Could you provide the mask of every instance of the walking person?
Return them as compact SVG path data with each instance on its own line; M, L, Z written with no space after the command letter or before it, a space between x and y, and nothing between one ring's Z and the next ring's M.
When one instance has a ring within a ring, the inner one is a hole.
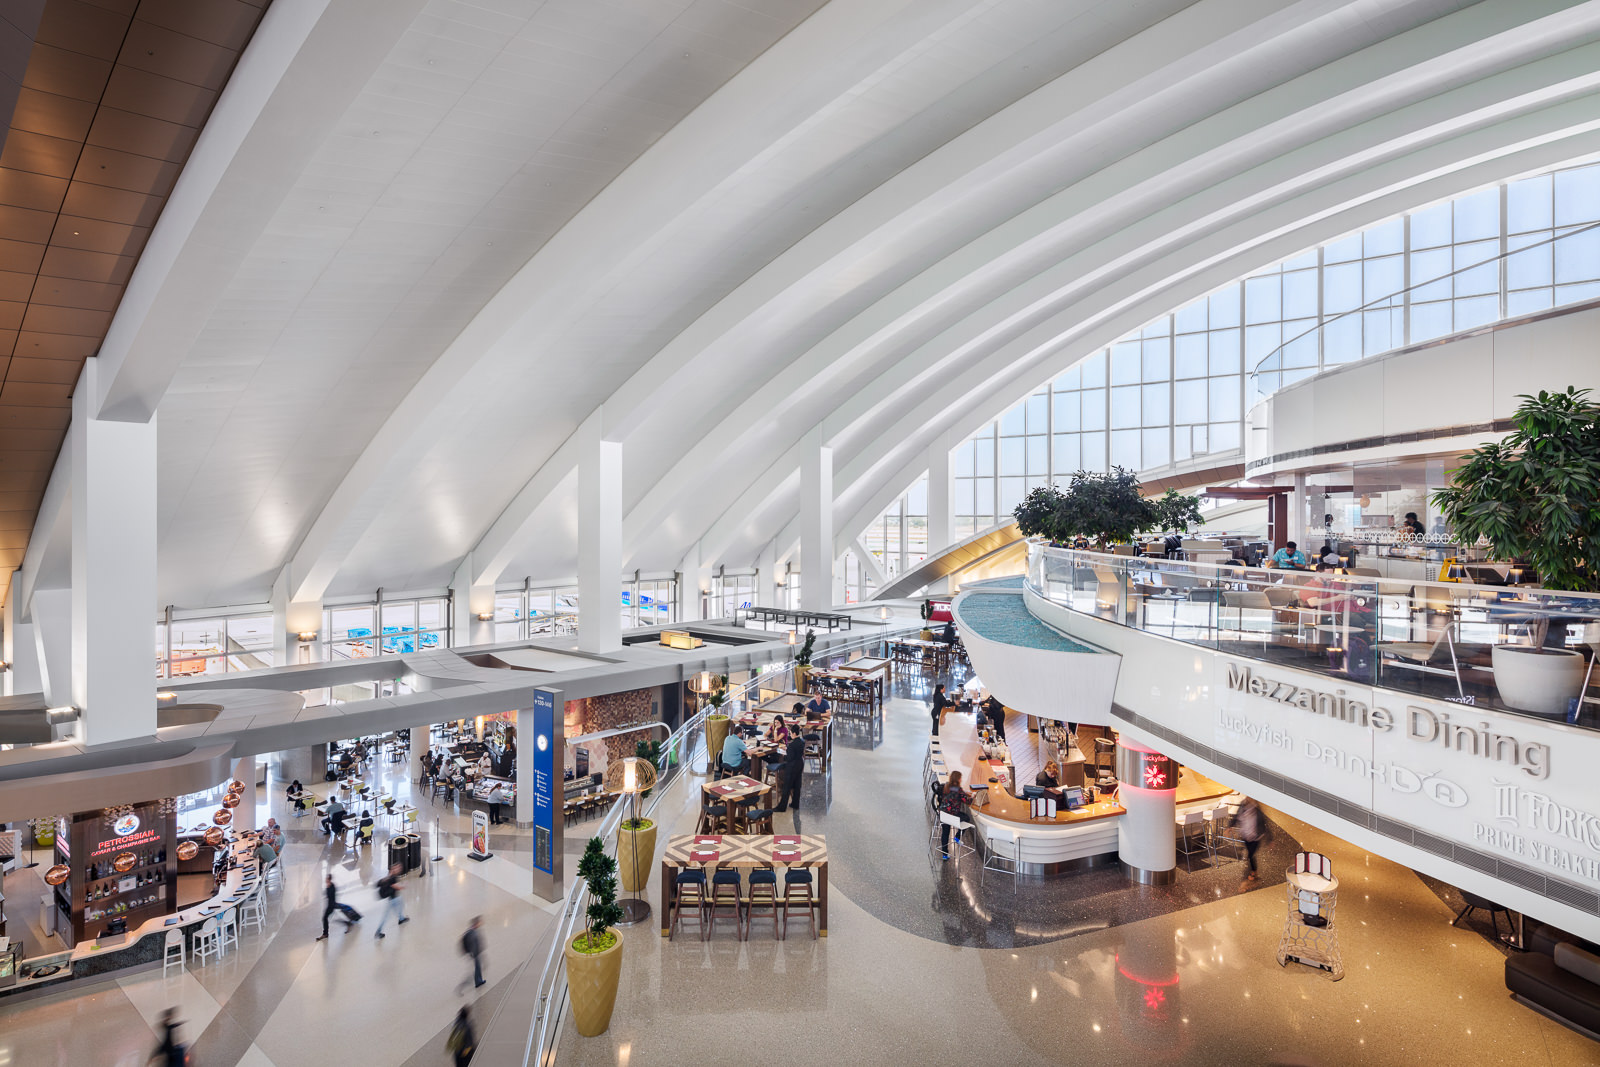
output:
M177 1038L177 1030L184 1024L176 1018L176 1008L169 1007L163 1010L160 1019L160 1025L162 1029L162 1041L147 1062L157 1062L166 1067L183 1067L187 1062L187 1049Z
M347 930L361 919L361 914L351 907L338 901L337 892L332 875L325 876L325 907L322 917L322 934L314 940L320 941L327 939L329 932L329 917L336 910L342 912Z
M375 939L384 939L383 927L391 916L398 915L397 925L408 923L409 919L405 914L401 895L402 885L399 878L403 872L401 866L397 863L390 867L389 874L378 882L377 888L379 898L386 902L386 907L375 934Z
M465 1067L470 1061L475 1049L475 1036L471 1022L469 1008L464 1005L460 1008L447 1040L447 1050L453 1055L455 1067Z
M1232 821L1240 839L1244 842L1248 864L1248 872L1241 884L1240 889L1248 888L1259 880L1257 869L1257 853L1260 843L1265 839L1267 831L1265 819L1258 804L1251 797L1245 797Z
M935 686L932 701L932 715L933 723L932 732L933 736L938 736L944 712L955 705L945 693L945 686L942 682Z
M791 798L797 814L803 773L805 749L805 740L797 734L787 742L782 767L782 783L780 789L779 803L774 810L778 812L788 811Z
M472 978L473 988L480 988L487 983L483 976L483 937L481 932L482 922L481 916L474 916L461 939L462 953L471 959L473 968ZM457 987L458 992L464 991L467 979L463 979Z

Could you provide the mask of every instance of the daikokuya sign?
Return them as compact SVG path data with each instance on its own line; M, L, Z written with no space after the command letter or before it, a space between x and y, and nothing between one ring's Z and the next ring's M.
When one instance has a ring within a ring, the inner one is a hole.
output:
M1214 743L1218 748L1402 823L1591 888L1600 888L1600 791L1593 786L1592 769L1600 764L1600 736L1565 725L1365 686L1340 686L1336 680L1219 656L1214 659L1212 695L1216 718Z

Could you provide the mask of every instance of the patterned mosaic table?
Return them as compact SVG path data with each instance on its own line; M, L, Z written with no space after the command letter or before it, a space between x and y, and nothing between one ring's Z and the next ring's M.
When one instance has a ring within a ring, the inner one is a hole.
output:
M670 836L662 856L660 912L661 936L671 937L671 908L675 898L677 870L684 868L707 869L708 883L714 870L724 867L746 869L767 868L810 868L814 870L818 928L821 936L827 936L828 858L825 838L821 835L705 835L682 834ZM799 852L793 857L779 855L779 848L793 848ZM782 878L780 874L779 883L781 894Z

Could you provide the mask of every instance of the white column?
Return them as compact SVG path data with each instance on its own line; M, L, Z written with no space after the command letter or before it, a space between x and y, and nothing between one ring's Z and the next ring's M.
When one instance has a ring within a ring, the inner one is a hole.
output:
M274 583L271 593L271 604L274 622L274 639L278 665L293 665L316 662L322 659L323 639L328 635L321 633L325 620L323 606L320 601L295 601L290 599L290 568L285 564ZM301 634L315 635L309 640L301 640Z
M255 760L253 756L238 759L234 761L232 771L234 779L244 783L245 787L242 802L233 811L232 829L240 831L257 829L256 806L261 799L258 795L256 783Z
M72 591L68 589L35 589L31 601L36 664L40 674L40 687L49 706L58 707L73 703L72 690Z
M8 599L3 608L3 651L0 656L8 666L0 678L0 695L8 696L42 692L43 685L33 623L19 621L22 612L18 610L17 603L21 587L21 570L13 573Z
M928 530L930 556L938 554L951 544L953 526L950 452L944 435L940 434L928 451L928 486L927 490Z
M780 590L776 580L783 574L777 565L775 541L770 541L762 549L758 556L756 565L758 571L755 594L755 605L767 607L780 606L778 597Z
M1122 869L1131 880L1151 884L1164 884L1172 880L1175 867L1177 765L1158 753L1124 737L1119 739L1117 752L1118 798L1126 813L1118 819L1118 852ZM1156 777L1146 772L1156 767Z
M99 394L97 357L88 358L74 394L69 436L71 443L71 529L72 703L81 709L79 736L87 745L154 736L156 725L151 636L156 615L156 420L136 424L96 418L90 403Z
M611 652L621 648L620 596L622 563L621 542L621 444L602 437L601 411L595 411L577 431L579 443L579 553L579 649L593 653Z
M680 582L679 593L680 607L679 620L683 622L702 621L705 616L703 606L702 589L709 585L710 571L703 567L701 544L697 541L689 548L679 566Z
M456 646L490 644L494 639L495 588L493 584L473 585L473 557L470 552L459 565L453 580L453 626ZM479 619L480 614L489 616L487 620Z
M410 743L408 755L408 770L413 798L417 796L417 783L423 774L423 758L429 752L430 728L428 724L410 727Z
M833 585L833 493L832 486L833 464L831 447L821 444L820 437L802 446L800 519L801 525L801 610L825 611L832 607Z

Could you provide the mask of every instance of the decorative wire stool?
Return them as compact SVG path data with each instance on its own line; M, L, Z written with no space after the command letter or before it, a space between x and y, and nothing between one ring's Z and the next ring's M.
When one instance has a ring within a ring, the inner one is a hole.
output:
M1331 876L1331 862L1317 854L1297 854L1296 868L1286 871L1287 914L1276 957L1281 966L1293 961L1328 971L1335 981L1343 978L1344 972L1335 923L1338 881Z

